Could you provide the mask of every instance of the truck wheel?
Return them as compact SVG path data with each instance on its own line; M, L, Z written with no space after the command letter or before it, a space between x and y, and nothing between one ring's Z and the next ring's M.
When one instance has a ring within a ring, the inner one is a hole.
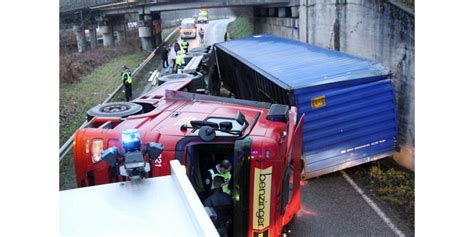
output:
M141 113L143 111L143 107L141 105L129 102L109 102L111 103L107 103L95 106L87 111L88 120L90 120L94 117L122 117L122 118Z

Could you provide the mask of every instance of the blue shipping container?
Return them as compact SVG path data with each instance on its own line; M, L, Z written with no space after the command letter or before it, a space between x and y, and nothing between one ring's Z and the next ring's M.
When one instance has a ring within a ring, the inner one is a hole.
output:
M394 91L390 71L379 63L339 52L299 42L270 35L257 35L241 39L215 44L220 80L239 98L298 106L298 116L305 115L303 141L304 177L310 178L389 156L394 152L398 145L398 133L397 129Z

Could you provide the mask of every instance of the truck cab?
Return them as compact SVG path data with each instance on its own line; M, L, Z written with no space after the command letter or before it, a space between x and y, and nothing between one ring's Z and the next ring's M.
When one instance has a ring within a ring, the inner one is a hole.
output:
M290 106L196 94L174 90L166 83L133 101L144 108L143 113L125 117L93 117L85 128L76 131L73 150L77 187L84 187L126 181L132 179L123 171L126 161L126 154L112 162L103 155L112 149L122 154L127 152L124 134L131 129L138 132L140 139L140 150L143 156L145 171L141 175L141 179L170 175L170 160L177 160L186 167L186 173L194 189L202 201L206 198L203 181L207 171L223 159L229 160L232 165L231 195L233 202L232 227L228 231L229 236L279 236L300 208L300 188L303 114L298 121L296 108ZM161 148L159 155L150 153L150 147L157 145ZM182 82L178 89L184 87Z

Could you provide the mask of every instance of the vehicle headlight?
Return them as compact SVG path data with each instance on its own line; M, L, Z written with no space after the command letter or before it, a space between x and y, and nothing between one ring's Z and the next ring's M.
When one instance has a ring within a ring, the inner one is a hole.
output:
M99 162L101 159L101 153L103 150L103 139L94 139L92 142L92 162L95 163Z

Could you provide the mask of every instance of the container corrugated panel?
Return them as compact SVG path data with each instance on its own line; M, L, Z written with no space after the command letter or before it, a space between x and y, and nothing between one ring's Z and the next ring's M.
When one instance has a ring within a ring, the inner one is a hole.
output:
M297 106L299 115L305 113L305 119L303 140L305 167L305 178L317 176L391 155L397 145L397 129L393 86L389 70L379 63L338 52L302 43L269 35L259 35L217 44L216 51L221 77L224 83L230 87L237 98L256 100Z

